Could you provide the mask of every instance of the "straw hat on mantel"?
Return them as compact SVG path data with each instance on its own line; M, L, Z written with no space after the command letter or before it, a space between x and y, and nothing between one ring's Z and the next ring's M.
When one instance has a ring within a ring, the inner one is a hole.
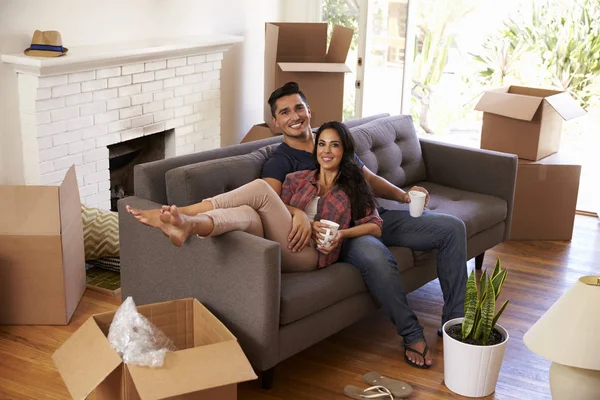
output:
M30 47L24 50L25 55L36 57L56 57L61 56L67 53L68 49L62 45L62 41L60 33L57 31L44 31L36 30L33 35Z

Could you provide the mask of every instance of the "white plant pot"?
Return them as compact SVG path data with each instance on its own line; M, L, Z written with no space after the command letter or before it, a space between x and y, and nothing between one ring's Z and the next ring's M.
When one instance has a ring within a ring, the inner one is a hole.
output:
M443 327L444 365L444 383L451 391L460 395L470 397L485 397L494 392L498 378L504 354L509 337L508 332L497 323L495 327L505 339L502 343L491 346L477 346L463 343L452 338L445 332L450 327L462 323L464 318L456 318L445 323Z

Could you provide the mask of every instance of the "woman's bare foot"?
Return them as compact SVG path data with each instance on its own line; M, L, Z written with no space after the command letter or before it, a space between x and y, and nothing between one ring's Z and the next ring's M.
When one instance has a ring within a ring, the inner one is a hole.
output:
M142 210L133 208L126 204L126 211L135 217L136 219L143 224L160 229L163 224L160 219L160 216L163 211L162 209ZM163 206L163 210L165 207L169 206Z
M160 212L160 220L163 226L161 229L170 239L173 245L180 247L183 244L191 234L193 227L193 223L188 216L180 213L177 206L163 206Z
M405 350L406 357L414 364L420 366L424 366L424 362L428 367L432 364L432 360L429 356L429 350L425 354L425 358L413 351ZM417 342L405 347L409 347L417 351L422 354L423 354L427 345L424 340Z

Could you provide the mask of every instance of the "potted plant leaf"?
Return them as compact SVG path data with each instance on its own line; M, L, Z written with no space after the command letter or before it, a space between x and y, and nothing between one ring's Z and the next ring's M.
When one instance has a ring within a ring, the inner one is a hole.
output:
M509 335L506 329L496 323L508 303L507 299L496 313L496 303L508 271L502 269L499 258L490 278L485 270L481 276L478 289L475 273L472 271L467 281L465 299L465 317L452 319L444 324L443 329L444 361L444 383L452 391L463 396L474 397L485 397L494 392Z

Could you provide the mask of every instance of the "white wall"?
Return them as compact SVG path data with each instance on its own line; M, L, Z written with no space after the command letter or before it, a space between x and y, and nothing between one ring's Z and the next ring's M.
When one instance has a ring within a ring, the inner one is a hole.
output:
M65 47L136 40L148 38L220 33L240 35L245 37L244 43L236 46L227 52L223 61L222 80L222 145L237 144L253 124L262 122L263 90L264 22L281 20L281 4L288 0L162 0L56 0L49 2L38 0L0 0L0 53L19 52L28 47L34 29L60 31ZM0 184L21 184L23 180L23 164L21 146L14 133L19 130L16 76L10 67L0 63Z

